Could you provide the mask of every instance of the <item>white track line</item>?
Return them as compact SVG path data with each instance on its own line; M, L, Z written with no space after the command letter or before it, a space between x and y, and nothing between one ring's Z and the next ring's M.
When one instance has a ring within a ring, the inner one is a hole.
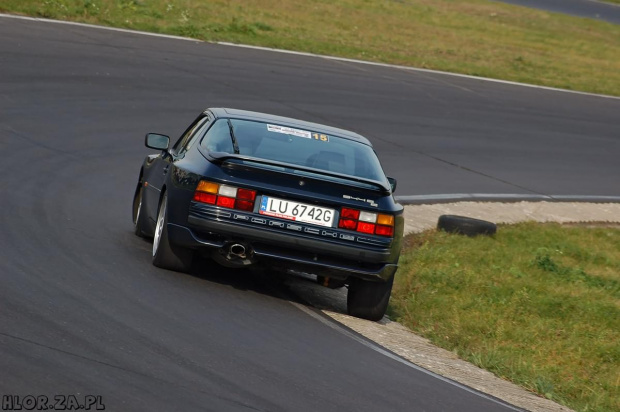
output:
M591 0L585 0L587 1L595 3L602 4L607 6L620 7L620 4L605 2L607 1Z
M38 18L25 16L6 14L0 13L0 18L9 18L21 20L33 21L58 24L75 26L88 28L105 30L126 33L171 39L189 41L199 43L203 43L203 41L195 39L179 36L148 32L126 29L82 23L69 21L65 21L42 18Z
M405 70L426 73L443 75L477 80L503 84L533 88L538 89L582 95L620 100L618 96L605 95L544 86L516 82L504 80L461 74L428 69L374 62L331 56L322 55L304 52L293 51L257 46L239 44L224 42L217 42L217 44L235 47L269 51L297 55L312 57L316 57L330 60L346 62Z
M207 42L200 40L178 36L146 32L141 31L88 24L84 23L72 22L5 14L0 13L0 17L59 24L63 24L89 28L98 29L156 37L196 42L201 43L210 43L225 46L251 49L303 56L320 58L330 60L398 69L417 72L442 75L476 80L537 89L603 98L620 100L620 96L615 96L570 90L503 80L434 70L405 66L374 62L303 52L301 52L265 47L231 43L227 42Z
M395 196L395 199L402 204L427 204L450 203L466 201L481 202L519 202L523 201L532 202L562 202L607 203L620 203L620 196L603 196L581 195L564 195L508 194L463 193L456 193L452 194L409 195Z

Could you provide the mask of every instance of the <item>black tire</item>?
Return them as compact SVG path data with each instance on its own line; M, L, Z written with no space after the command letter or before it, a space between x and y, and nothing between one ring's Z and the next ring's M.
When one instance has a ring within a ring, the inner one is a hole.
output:
M382 319L386 311L391 294L394 279L393 275L388 282L373 282L355 278L351 280L348 291L347 298L347 311L349 315L373 321L377 321Z
M146 217L143 211L142 202L143 184L141 180L137 187L134 195L132 211L132 215L134 227L134 232L137 236L142 237L147 237L145 232L146 222Z
M155 234L153 241L153 264L158 267L165 269L183 272L188 272L191 267L193 255L193 251L171 244L169 241L167 230L168 217L167 210L167 194L165 191L159 205Z
M441 215L438 220L437 229L445 231L449 233L453 233L465 235L472 237L478 235L492 235L496 233L498 227L494 223L482 220L467 217L452 215Z

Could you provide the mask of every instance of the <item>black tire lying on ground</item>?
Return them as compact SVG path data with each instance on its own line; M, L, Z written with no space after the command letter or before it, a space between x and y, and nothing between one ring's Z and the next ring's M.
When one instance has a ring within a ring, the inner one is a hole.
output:
M469 236L484 235L492 235L496 233L498 227L494 223L482 220L462 216L452 215L441 215L438 220L437 229L445 231L449 233L455 233Z

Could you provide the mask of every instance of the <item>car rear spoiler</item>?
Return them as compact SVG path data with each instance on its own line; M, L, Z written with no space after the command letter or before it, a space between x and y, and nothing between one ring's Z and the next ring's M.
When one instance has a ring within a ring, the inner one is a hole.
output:
M391 194L392 192L388 182L384 183L379 181L328 171L300 165L270 160L243 155L224 152L219 152L205 151L203 153L209 161L216 163L221 163L228 160L238 160L280 167L288 169L293 169L302 171L317 175L323 175L351 182L351 181L364 184L382 192L384 194ZM245 166L249 166L246 162Z

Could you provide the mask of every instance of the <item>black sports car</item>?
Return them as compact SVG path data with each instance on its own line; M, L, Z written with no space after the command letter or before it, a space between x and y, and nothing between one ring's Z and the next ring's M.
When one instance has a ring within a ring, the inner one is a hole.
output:
M153 264L159 267L179 271L189 271L194 253L199 252L226 266L245 267L259 263L268 267L314 273L323 285L333 287L348 285L347 307L350 315L378 321L384 315L391 292L400 252L403 232L403 207L391 196L397 181L386 177L369 140L357 134L344 130L283 117L225 108L211 108L201 113L171 148L169 136L151 133L146 135L146 147L161 150L160 154L147 156L141 168L133 203L133 218L136 235L153 238Z

